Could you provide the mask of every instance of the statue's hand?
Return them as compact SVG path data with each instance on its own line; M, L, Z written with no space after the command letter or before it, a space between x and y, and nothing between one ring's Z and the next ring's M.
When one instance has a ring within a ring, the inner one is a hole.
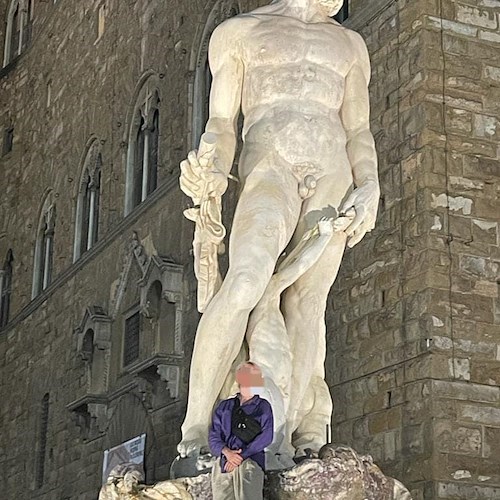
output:
M361 241L367 232L370 232L375 226L380 195L380 188L378 183L374 181L369 181L355 189L342 206L340 212L344 213L348 212L351 207L355 209L356 215L350 224L345 230L348 237L348 241L347 245L351 248Z
M321 235L329 236L329 235L333 234L334 230L332 218L322 217L318 222L318 227L320 236Z
M183 192L193 199L194 203L198 205L208 197L222 196L226 189L228 184L227 177L223 172L217 169L216 162L213 157L205 158L203 156L198 157L197 151L191 151L188 155L187 159L181 162L181 166L180 185Z

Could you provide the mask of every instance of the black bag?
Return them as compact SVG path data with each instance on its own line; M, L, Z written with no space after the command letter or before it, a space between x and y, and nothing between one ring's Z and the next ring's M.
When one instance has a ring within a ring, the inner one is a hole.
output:
M232 411L231 430L232 434L236 436L247 444L254 440L262 431L262 429L258 421L244 412L240 405L239 397L235 397L235 404Z

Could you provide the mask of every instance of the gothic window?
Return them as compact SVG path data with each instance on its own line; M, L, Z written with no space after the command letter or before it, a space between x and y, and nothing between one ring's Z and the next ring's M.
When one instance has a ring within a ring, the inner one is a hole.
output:
M10 302L12 282L12 270L13 254L11 250L9 250L2 270L0 270L0 329L7 325L9 318Z
M49 395L47 392L43 398L41 403L40 422L38 448L36 467L36 487L40 488L44 485L45 465L47 442L49 415Z
M51 202L50 194L46 199L41 214L40 221L38 227L35 248L34 274L33 281L33 290L32 297L35 297L48 287L51 282L52 277L53 257L54 234L55 224L55 207Z
M31 39L32 33L33 11L33 4L34 0L12 0L7 15L7 22L4 52L3 66L7 65L23 52L28 45Z
M159 106L160 102L159 95L154 79L150 77L140 89L138 98L134 107L131 127L129 133L129 146L127 160L127 179L125 212L127 214L141 203L156 189L158 181L159 128Z
M100 189L102 158L99 147L99 142L95 139L91 144L85 158L82 175L80 181L77 201L76 218L76 224L74 248L74 262L98 241L99 221L100 195Z
M196 67L194 85L192 129L192 147L197 148L206 123L208 119L209 109L209 101L212 78L208 60L208 52L209 40L213 32L218 25L226 19L235 16L239 13L239 8L236 1L230 0L219 0L215 5L209 15L203 32L199 49L196 61Z
M141 318L140 313L138 310L137 312L125 319L124 343L123 358L123 365L128 366L139 358L140 350L140 336Z
M342 23L348 19L349 15L349 0L345 0L343 5L341 9L337 14L335 17L335 20L340 23Z

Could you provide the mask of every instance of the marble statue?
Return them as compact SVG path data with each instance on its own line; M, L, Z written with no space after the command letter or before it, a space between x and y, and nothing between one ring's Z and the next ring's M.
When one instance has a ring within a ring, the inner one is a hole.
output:
M307 448L317 452L326 441L325 430L331 420L332 402L324 377L326 346L324 317L327 295L335 279L346 246L353 247L374 227L380 194L374 140L369 128L369 96L370 62L363 38L330 19L342 8L343 0L275 0L269 5L229 19L217 27L210 40L209 61L213 76L209 118L198 151L192 151L181 165L180 187L196 204L185 215L196 223L194 247L196 277L199 282L198 305L203 314L197 331L191 368L187 413L182 428L182 441L177 447L182 457L192 454L206 444L212 409L226 382L244 344L248 345L248 356L263 369L276 417L276 453L301 456ZM224 251L222 241L226 233L221 218L221 198L227 188L237 143L237 125L240 109L243 115L243 146L238 167L240 193L229 238L229 269L223 281L218 270L218 255Z

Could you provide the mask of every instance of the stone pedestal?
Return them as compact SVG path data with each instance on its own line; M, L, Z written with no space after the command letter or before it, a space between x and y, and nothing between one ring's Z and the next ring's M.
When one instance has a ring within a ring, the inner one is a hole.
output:
M412 500L409 492L401 483L384 475L373 462L371 456L359 456L352 448L327 445L320 451L319 458L305 460L293 468L281 471L271 471L267 473L264 490L264 499L270 500ZM126 467L119 470L113 470L107 483L101 490L98 500L192 500L212 500L210 473L191 478L185 478L161 482L153 486L140 484L140 475L135 469Z

